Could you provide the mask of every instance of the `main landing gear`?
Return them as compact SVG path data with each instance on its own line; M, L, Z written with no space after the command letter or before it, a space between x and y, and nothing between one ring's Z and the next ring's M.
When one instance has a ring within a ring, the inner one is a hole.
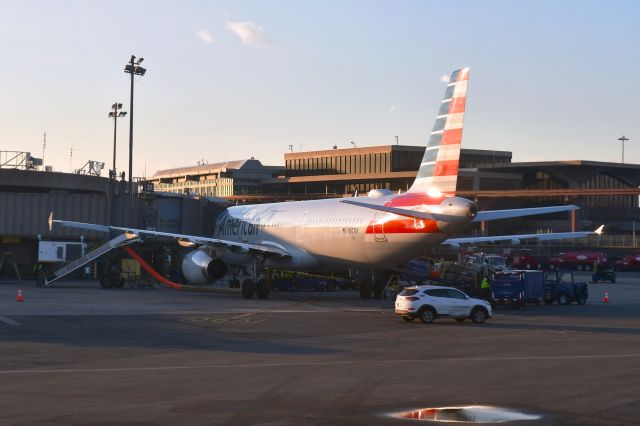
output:
M269 297L271 286L270 273L266 279L263 275L263 260L259 259L257 255L253 255L246 266L247 273L249 276L242 281L241 290L242 297L245 299L253 299L254 291L259 299L266 299Z
M241 294L244 299L253 299L254 291L259 299L267 299L270 293L270 283L268 279L262 278L256 282L250 278L245 278L242 282Z

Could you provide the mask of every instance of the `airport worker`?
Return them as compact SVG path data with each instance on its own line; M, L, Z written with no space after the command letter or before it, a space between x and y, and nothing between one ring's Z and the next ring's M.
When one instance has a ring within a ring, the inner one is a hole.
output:
M490 286L489 281L487 275L485 275L482 280L480 288L481 292L481 297L486 300L489 301L490 297Z
M42 265L40 262L36 262L33 267L34 274L36 279L36 281L40 279L42 275L43 266Z

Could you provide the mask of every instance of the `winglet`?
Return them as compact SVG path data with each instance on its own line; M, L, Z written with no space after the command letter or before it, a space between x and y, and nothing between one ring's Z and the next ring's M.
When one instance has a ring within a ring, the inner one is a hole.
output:
M604 229L604 225L605 224L601 225L593 232L598 235L602 235Z
M51 211L49 216L48 221L49 231L52 231L53 221L53 211Z

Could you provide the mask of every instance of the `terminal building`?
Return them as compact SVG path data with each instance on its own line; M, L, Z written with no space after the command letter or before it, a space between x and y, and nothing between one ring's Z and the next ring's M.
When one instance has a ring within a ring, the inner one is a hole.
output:
M568 218L566 214L540 216L517 220L492 222L492 233L552 232L592 229L603 223L607 225L607 233L629 234L635 231L635 222L640 220L638 200L640 181L640 165L591 161L512 162L512 153L508 151L461 149L457 194L475 200L482 209L499 209L542 206L554 204L578 204L582 209ZM425 147L386 145L382 146L289 153L284 154L285 168L283 177L267 179L263 182L263 194L288 194L291 199L314 197L347 196L366 193L372 189L382 188L394 191L406 191L414 181ZM486 226L472 232L489 233Z
M158 171L149 180L153 185L155 191L182 194L193 194L202 196L225 197L240 195L254 195L263 193L262 180L279 176L283 172L283 167L273 166L265 166L259 161L252 158L247 160L231 161L162 170Z

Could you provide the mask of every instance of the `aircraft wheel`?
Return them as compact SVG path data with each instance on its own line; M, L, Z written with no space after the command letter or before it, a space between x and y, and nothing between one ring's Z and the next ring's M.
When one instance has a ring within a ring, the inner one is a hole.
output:
M260 279L256 285L256 289L257 297L260 299L267 299L269 295L270 291L270 285L267 279Z
M242 297L245 299L252 299L255 288L255 283L250 279L245 279L242 283L242 287L241 291L242 293Z

